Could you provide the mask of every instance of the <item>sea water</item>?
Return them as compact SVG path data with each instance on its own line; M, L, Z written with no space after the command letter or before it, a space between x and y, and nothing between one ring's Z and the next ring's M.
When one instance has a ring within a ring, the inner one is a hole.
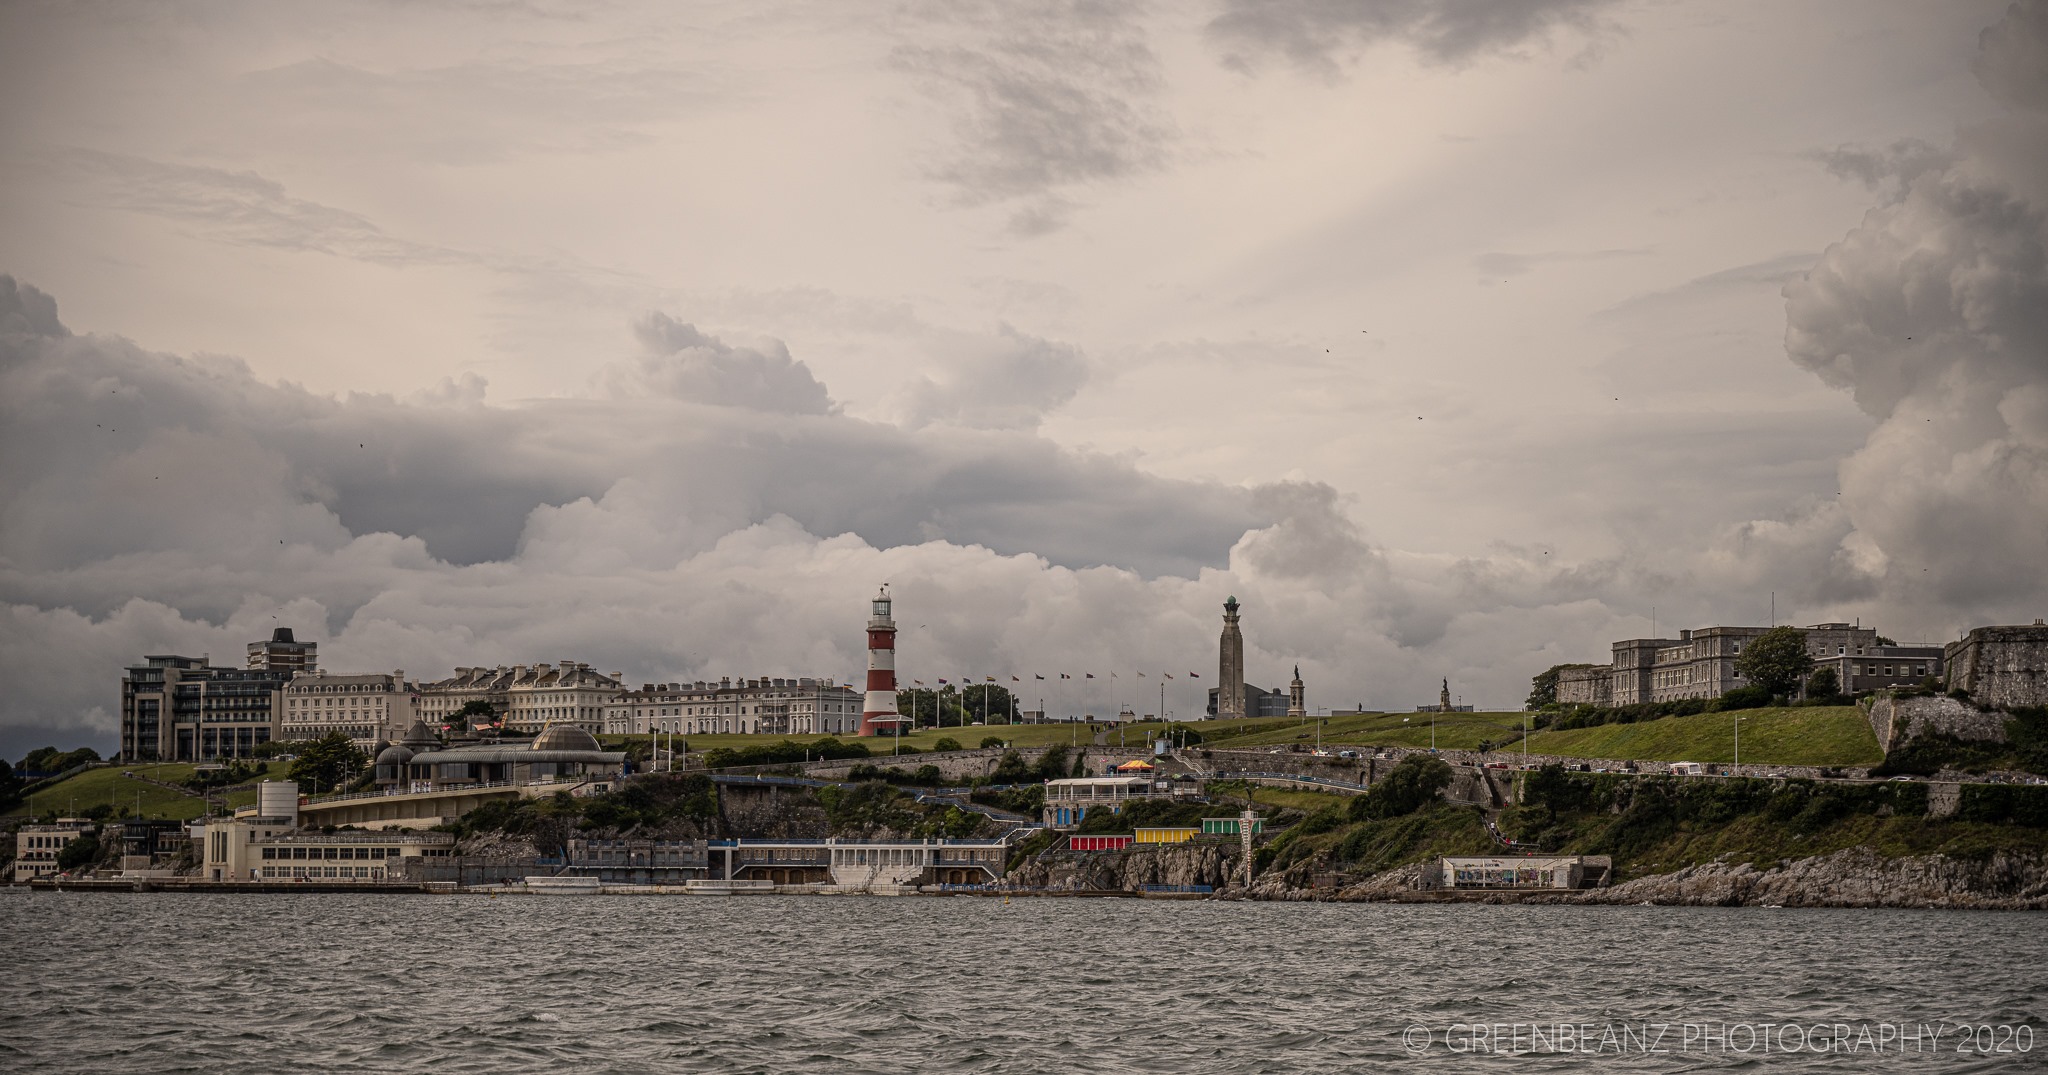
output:
M0 894L0 924L10 965L0 989L0 1070L28 1072L1099 1072L1546 1071L2026 1071L2048 1066L2048 920L2037 914L1920 911L1343 904L972 898L73 894Z

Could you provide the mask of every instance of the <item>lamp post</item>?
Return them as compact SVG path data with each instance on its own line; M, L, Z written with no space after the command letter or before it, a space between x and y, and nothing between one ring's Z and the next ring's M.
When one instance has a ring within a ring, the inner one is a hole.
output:
M1733 722L1734 732L1734 758L1732 775L1739 776L1739 731L1740 723L1746 718L1740 715L1736 715Z

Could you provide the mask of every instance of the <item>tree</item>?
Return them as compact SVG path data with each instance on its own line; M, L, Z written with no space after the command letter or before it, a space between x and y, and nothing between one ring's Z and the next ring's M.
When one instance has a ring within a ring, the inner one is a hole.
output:
M979 749L994 749L1004 747L1005 741L1001 736L990 735L984 737L979 745Z
M1405 816L1436 800L1454 777L1451 767L1442 760L1424 755L1410 755L1392 769L1365 794L1354 798L1347 809L1352 820L1373 820Z
M85 832L65 844L58 852L55 865L62 871L69 871L96 861L100 851L100 844L95 832Z
M1806 682L1806 695L1812 698L1828 698L1839 694L1839 679L1833 666L1823 666L1814 671Z
M369 762L367 755L345 734L337 731L305 745L287 773L288 777L309 792L339 789L359 776Z
M964 749L963 745L958 740L951 737L942 737L934 743L931 749L936 752L960 751Z
M950 685L942 689L918 688L899 689L897 696L898 711L904 716L914 718L917 727L952 727L965 725L969 720L960 704L961 700Z
M1784 626L1772 629L1750 641L1735 660L1734 671L1752 684L1767 689L1774 695L1787 695L1814 669L1815 661L1808 648L1805 632L1795 627Z
M499 723L495 710L487 700L473 699L466 703L450 717L449 724L450 729L456 731L464 731L473 726L481 727Z

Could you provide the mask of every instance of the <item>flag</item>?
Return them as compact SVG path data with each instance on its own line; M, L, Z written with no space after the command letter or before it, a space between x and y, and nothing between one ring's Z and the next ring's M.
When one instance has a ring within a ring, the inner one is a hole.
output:
M944 678L940 678L936 681L941 684L946 684L950 681Z
M1146 678L1146 674L1142 672L1139 672L1138 675L1139 678Z
M1084 673L1084 677L1089 679L1097 678L1091 673Z
M1166 679L1173 679L1174 677L1169 673L1162 673L1162 677Z
M996 677L988 676L984 678L986 682L997 682Z
M1034 680L1043 680L1046 678L1041 674L1034 674Z
M1068 674L1062 673L1058 677L1063 680L1070 679L1072 677Z
M1118 678L1118 674L1114 672L1110 673L1111 678Z
M1188 674L1189 678L1199 678L1199 674L1191 671Z
M1019 677L1013 675L1009 678L1013 682L1020 682Z
M919 680L913 680L913 683L917 686L924 686L923 681Z

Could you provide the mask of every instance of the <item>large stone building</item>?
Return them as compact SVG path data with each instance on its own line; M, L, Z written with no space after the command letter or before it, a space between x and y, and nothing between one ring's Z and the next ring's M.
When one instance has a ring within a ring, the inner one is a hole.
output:
M381 741L395 740L416 719L414 703L418 685L407 682L402 670L391 673L344 675L316 672L296 676L284 688L277 737L286 740L316 739L337 731L349 736L358 746L369 748Z
M606 734L646 734L652 731L684 734L733 732L751 734L859 734L863 713L863 693L825 678L763 678L734 680L728 677L714 682L643 684L640 689L616 695L604 707L603 729Z
M1238 715L1245 717L1276 717L1288 715L1290 710L1290 694L1275 690L1269 690L1249 684L1240 684L1242 704ZM1220 688L1209 688L1207 692L1207 704L1205 714L1209 719L1218 719L1221 715L1219 711Z
M1967 691L1974 701L1997 706L2048 706L2048 624L2038 617L2031 626L1983 626L1969 631L1962 640L1946 645L1944 657L1948 670L1948 686Z
M1745 645L1773 628L1717 626L1679 632L1678 638L1639 638L1613 642L1611 663L1603 666L1568 666L1558 671L1557 699L1563 704L1619 705L1693 698L1713 698L1748 684L1734 669ZM1943 654L1938 646L1880 644L1877 630L1844 623L1825 623L1802 628L1816 667L1833 667L1844 693L1910 684L1942 673Z
M292 672L279 668L228 668L211 665L206 658L151 654L139 665L127 668L121 683L121 759L132 761L197 761L252 755L256 747L278 737L278 704Z

